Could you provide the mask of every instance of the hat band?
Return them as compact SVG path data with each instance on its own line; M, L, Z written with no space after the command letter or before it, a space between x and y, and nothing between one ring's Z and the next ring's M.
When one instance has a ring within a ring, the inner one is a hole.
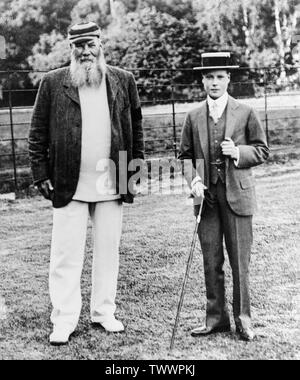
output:
M227 57L203 57L202 60L202 64L203 68L208 67L219 67L217 66L223 67L230 66L230 59Z

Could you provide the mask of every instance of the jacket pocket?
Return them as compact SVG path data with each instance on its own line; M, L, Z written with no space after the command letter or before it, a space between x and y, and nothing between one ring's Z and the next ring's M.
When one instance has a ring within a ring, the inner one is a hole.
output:
M254 179L251 177L245 177L247 178L242 178L240 181L240 185L243 190L250 189L248 188L254 187Z

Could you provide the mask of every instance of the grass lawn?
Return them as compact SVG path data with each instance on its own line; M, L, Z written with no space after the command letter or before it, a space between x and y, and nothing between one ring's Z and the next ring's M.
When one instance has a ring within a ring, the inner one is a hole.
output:
M202 262L198 243L174 350L171 354L168 350L194 224L191 206L187 205L186 195L164 196L155 195L138 198L133 206L124 208L124 231L121 247L121 264L119 280L117 316L125 323L127 330L125 334L111 335L91 327L89 319L89 305L91 266L91 234L89 234L85 267L82 279L82 286L84 302L79 326L69 346L58 348L49 347L48 338L51 328L49 319L50 311L50 302L48 294L48 272L51 229L51 206L40 197L0 203L0 353L0 359L253 359L299 359L300 285L299 279L300 225L300 172L298 163L296 169L290 168L277 171L273 168L272 177L268 167L259 170L257 190L260 209L255 218L255 239L251 268L253 322L258 338L252 343L239 342L233 332L200 339L191 338L190 329L203 322L205 315L205 294ZM227 259L226 263L228 300L231 303L232 282Z

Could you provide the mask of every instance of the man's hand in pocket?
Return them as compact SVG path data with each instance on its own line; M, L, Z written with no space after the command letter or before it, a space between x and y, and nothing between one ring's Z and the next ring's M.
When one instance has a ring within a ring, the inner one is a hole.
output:
M46 180L41 182L37 185L38 189L42 195L43 195L45 199L50 200L52 199L52 196L54 189L50 180Z

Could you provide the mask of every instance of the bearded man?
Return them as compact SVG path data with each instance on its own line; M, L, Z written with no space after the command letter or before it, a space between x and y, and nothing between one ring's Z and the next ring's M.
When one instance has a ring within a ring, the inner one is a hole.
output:
M91 305L91 322L110 332L124 332L124 325L115 318L117 285L119 266L119 248L122 225L122 202L133 203L134 193L128 189L129 180L133 172L127 170L129 162L135 159L143 159L144 153L141 106L135 81L132 74L123 70L106 65L100 35L100 28L94 23L84 23L71 26L68 36L71 48L71 66L47 73L42 80L34 107L29 138L29 150L34 182L45 198L52 201L54 210L49 282L50 295L53 308L51 319L53 330L49 340L52 345L67 344L78 323L82 306L80 282L83 265L86 240L88 218L91 217L94 242Z

